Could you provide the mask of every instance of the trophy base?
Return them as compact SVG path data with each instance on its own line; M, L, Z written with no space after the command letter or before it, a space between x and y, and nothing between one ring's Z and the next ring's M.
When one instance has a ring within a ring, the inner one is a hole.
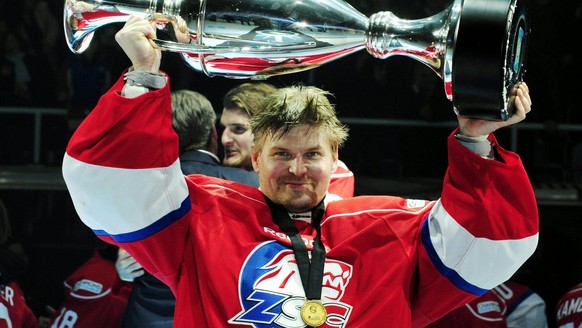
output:
M510 118L514 111L513 105L516 85L523 80L523 76L525 72L526 42L529 37L529 27L526 19L527 9L525 1L517 0L465 0L463 6L457 31L452 71L453 99L453 104L458 115L489 120L506 120Z

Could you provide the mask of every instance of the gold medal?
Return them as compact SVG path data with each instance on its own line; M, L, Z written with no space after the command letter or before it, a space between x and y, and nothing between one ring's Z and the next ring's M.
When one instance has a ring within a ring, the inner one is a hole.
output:
M312 327L318 327L324 324L326 320L327 314L326 310L323 304L318 300L308 300L302 305L300 312L301 317L306 324Z

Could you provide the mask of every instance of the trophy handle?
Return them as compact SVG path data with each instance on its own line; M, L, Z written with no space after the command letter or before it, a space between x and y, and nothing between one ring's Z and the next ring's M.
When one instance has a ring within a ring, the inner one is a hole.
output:
M174 32L167 25L173 21L178 15L149 14L151 8L145 6L137 7L141 9L127 10L128 4L117 3L113 5L93 5L85 1L66 0L64 8L64 28L67 45L72 52L78 54L83 53L89 46L96 30L106 25L117 23L126 23L130 15L134 15L157 21L158 29L170 35ZM311 41L301 42L281 42L250 40L245 42L244 47L230 46L208 46L197 43L197 33L190 30L190 43L185 43L156 39L151 40L154 45L164 51L181 52L192 54L211 54L234 53L260 54L275 51L305 50L316 47L316 43ZM228 43L238 40L233 37L222 36L220 40ZM118 8L124 8L123 12Z
M281 42L277 43L273 42L246 42L248 43L252 43L252 45L243 47L227 46L207 46L190 43L189 44L163 40L159 39L152 39L153 43L162 50L174 52L196 54L212 54L235 53L257 54L264 53L270 53L275 50L284 51L313 48L316 46L314 42L307 42L291 44L287 42Z

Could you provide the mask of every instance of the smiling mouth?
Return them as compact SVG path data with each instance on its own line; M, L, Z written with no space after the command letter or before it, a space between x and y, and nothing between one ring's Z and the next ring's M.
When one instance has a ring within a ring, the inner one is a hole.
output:
M236 156L239 152L235 150L228 150L225 152L225 156L228 157L232 157Z
M308 183L302 182L285 182L284 184L291 189L305 189L307 184Z

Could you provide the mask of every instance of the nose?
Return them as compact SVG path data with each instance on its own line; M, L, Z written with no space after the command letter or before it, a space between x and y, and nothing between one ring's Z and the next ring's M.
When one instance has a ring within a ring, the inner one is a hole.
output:
M289 172L297 176L304 175L307 170L307 168L304 162L301 157L300 157L293 159L290 161Z
M224 145L226 145L232 142L233 140L233 138L232 138L228 128L227 128L222 132L221 137L221 143Z

